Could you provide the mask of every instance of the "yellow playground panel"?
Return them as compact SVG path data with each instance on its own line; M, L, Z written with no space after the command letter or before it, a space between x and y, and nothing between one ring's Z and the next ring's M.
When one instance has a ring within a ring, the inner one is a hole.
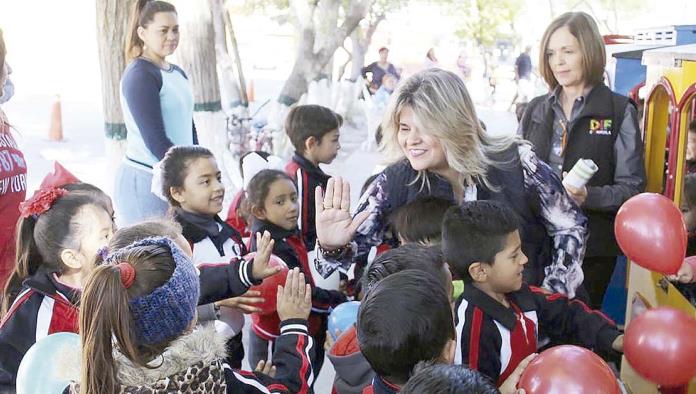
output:
M685 156L689 121L696 119L696 44L647 50L643 54L642 63L647 66L646 86L650 90L645 101L644 129L645 159L648 192L661 193L674 201L677 206L681 205L683 181L685 174ZM626 326L630 323L631 318L648 308L660 306L668 306L685 311L696 318L696 309L679 291L660 274L649 271L630 262L628 269L628 295L626 315ZM621 373L621 378L629 392L637 394L659 393L657 386L639 377L624 358ZM696 379L690 383L688 393L696 394Z

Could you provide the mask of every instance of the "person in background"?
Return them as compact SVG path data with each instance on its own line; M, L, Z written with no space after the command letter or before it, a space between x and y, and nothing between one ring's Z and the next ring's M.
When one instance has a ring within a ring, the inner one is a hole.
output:
M527 45L524 51L517 58L515 62L515 80L518 81L521 79L525 79L529 80L531 76L532 70L532 64L530 55L532 47Z
M534 87L531 80L532 68L532 64L530 56L531 46L526 46L524 52L521 53L516 60L515 65L515 79L517 86L516 92L511 102L510 108L515 107L515 112L518 122L520 121L527 106L533 95Z
M129 63L124 72L121 81L121 102L127 133L127 146L124 159L117 172L114 197L120 226L125 226L148 218L163 216L168 208L167 203L151 192L153 167L162 159L169 148L174 145L197 145L198 141L193 121L194 100L192 90L186 75L182 69L166 60L177 48L179 41L179 28L176 9L172 4L163 1L138 0L133 3L126 47L126 58Z
M434 52L434 48L430 48L426 53L426 57L424 61L424 68L429 69L427 68L432 68L439 67L439 62Z
M470 80L471 74L471 67L469 63L466 51L462 50L459 55L457 59L457 66L461 74L462 78L466 81Z
M379 52L380 60L372 63L362 69L362 76L367 79L367 74L368 72L372 74L372 79L369 88L371 94L374 94L380 87L385 74L392 74L398 81L400 78L400 74L394 65L388 61L389 49L385 47L380 47Z
M614 220L619 207L627 200L645 189L644 149L635 106L625 96L612 92L603 82L606 59L604 42L594 19L584 12L568 12L558 17L547 27L541 42L539 64L540 72L550 89L549 93L535 98L530 102L517 130L521 136L532 143L539 158L548 164L560 179L581 159L592 159L599 170L581 190L568 185L564 188L588 218L589 237L582 266L584 277L581 297L587 300L592 308L600 308L618 256L622 254L614 237Z
M373 97L373 102L375 106L375 110L380 114L382 114L386 108L392 93L396 87L397 83L397 79L394 75L390 74L385 74L382 80L382 84L378 90L375 93Z
M300 207L299 227L305 246L313 250L316 240L315 211L314 189L318 186L325 188L327 182L330 177L320 168L320 164L328 165L336 158L341 147L339 140L340 136L340 129L343 123L343 117L329 108L318 105L300 105L293 108L286 116L285 129L295 149L294 154L283 170L296 182Z

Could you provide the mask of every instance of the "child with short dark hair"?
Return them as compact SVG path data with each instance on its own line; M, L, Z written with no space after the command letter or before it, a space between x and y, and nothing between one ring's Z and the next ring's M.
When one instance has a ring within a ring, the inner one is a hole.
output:
M295 154L285 168L285 172L296 181L300 206L300 222L299 226L303 240L309 248L313 248L316 242L315 209L314 191L318 185L325 189L330 176L324 173L318 164L330 164L336 157L340 148L339 138L340 134L339 130L343 122L343 118L329 108L317 105L299 105L290 110L286 118L285 129L295 149Z
M383 279L395 273L407 270L418 270L437 279L446 291L447 295L451 298L451 276L438 248L428 247L418 244L408 244L387 251L376 258L368 267L361 279L361 289L367 292ZM328 356L336 371L336 375L334 383L335 391L339 394L360 394L365 387L370 386L375 373L359 349L355 325L343 332L335 333L338 337L334 345L329 351Z
M362 353L377 374L373 381L372 387L375 394L399 392L400 388L409 380L412 371L418 362L434 360L451 364L454 354L456 337L452 320L452 313L449 300L440 280L420 270L405 270L391 275L382 280L369 290L359 309L357 323L357 336Z
M421 362L414 370L413 375L402 389L400 394L453 394L472 393L479 394L499 394L498 389L485 377L478 372L464 367L460 365L453 365L438 363L429 363Z
M392 215L391 220L394 230L402 244L411 243L421 243L427 245L439 244L441 242L442 220L446 212L451 206L455 205L453 201L433 196L421 197L397 209Z
M416 243L427 245L437 245L438 249L441 242L442 222L446 212L450 207L455 205L453 201L438 197L432 196L420 197L413 201L397 209L391 216L390 221L393 229L401 244ZM457 298L463 292L463 282L453 273L453 298Z
M612 322L600 312L590 310L582 301L570 300L561 294L551 294L524 283L522 274L527 258L521 250L518 220L512 210L502 204L491 201L477 201L448 209L443 223L442 244L445 260L466 284L463 292L456 303L457 350L454 363L467 365L489 377L499 385L508 377L523 359L537 350L537 340L540 331L556 342L576 342L584 346L602 351L623 351L623 337Z

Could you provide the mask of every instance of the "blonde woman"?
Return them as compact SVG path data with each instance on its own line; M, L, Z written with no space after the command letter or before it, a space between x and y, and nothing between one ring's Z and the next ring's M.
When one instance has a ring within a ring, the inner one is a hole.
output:
M548 27L542 38L539 63L541 74L550 88L550 93L531 100L520 124L520 134L532 143L539 158L547 163L558 176L569 171L579 159L591 159L598 165L598 171L584 188L578 189L568 187L568 192L588 217L589 236L584 263L585 284L592 308L600 308L617 256L621 254L614 236L614 220L617 210L627 199L644 190L645 180L643 161L643 148L635 108L626 97L612 92L603 82L605 63L604 43L594 20L588 14L581 12L569 12L558 17Z
M421 196L431 195L452 200L457 203L484 199L501 201L510 206L521 218L522 251L530 258L524 273L528 283L573 296L583 279L581 267L586 235L586 217L564 190L560 180L549 167L537 158L529 145L514 137L496 138L485 133L476 114L473 103L462 80L454 73L439 69L428 69L413 75L397 89L388 107L383 124L382 149L394 161L370 185L359 201L355 218L349 215L348 185L341 180L330 180L324 198L317 197L317 231L320 250L324 258L317 262L319 271L327 275L336 268L347 269L351 262L356 262L356 277L361 273L369 248L382 242L391 212Z

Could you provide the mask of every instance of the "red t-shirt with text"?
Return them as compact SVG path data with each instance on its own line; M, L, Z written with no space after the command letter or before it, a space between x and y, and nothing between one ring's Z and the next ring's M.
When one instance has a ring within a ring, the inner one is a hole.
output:
M26 198L26 183L27 167L24 157L11 133L9 125L4 114L0 110L0 285L4 286L5 281L14 267L15 257L15 241L16 225L19 218L19 204Z

